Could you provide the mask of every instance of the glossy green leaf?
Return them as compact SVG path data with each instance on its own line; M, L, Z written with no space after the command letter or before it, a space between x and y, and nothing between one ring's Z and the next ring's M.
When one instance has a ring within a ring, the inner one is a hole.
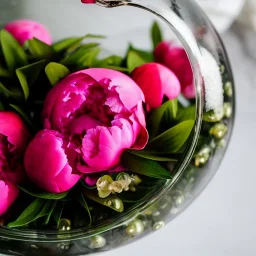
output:
M51 210L52 206L55 202L51 201L52 200L49 200L45 201L45 203L42 209L38 215L37 214L36 219L43 217L49 214Z
M176 119L178 110L178 103L177 99L173 99L175 100L170 100L166 102L160 107L154 110L153 111L150 118L149 128L151 136L154 137L156 136L160 129L162 125L167 126L169 126L171 122L172 122Z
M100 35L86 34L88 35L86 35L82 37L77 37L67 38L53 44L53 49L57 52L59 52L67 50L70 52L72 51L80 45L84 39L88 38L92 38L99 39L105 38L104 36Z
M194 126L194 120L188 120L183 122L182 122L166 131L149 142L145 150L150 150L150 149L160 153L166 153L171 154L177 152L184 144L187 140Z
M18 42L10 33L5 30L1 30L0 35L1 45L3 54L9 71L13 72L18 68L27 64L27 58L25 52Z
M52 200L59 200L65 198L68 194L68 192L58 193L56 194L44 192L40 193L30 191L22 187L19 187L22 191L31 196L38 198Z
M10 90L4 86L5 85L0 82L0 93L4 94L6 97L21 98L22 98L22 92L16 89L16 90L14 89Z
M56 222L56 226L58 226L61 219L64 208L64 206L61 202L60 205L57 201L57 205L55 207L53 214L54 221Z
M39 59L46 59L50 57L54 54L53 48L49 45L41 41L36 38L31 39L33 40L28 40L27 42L29 50L34 58Z
M81 192L79 199L79 203L81 204L88 214L90 221L89 225L93 224L92 223L92 219L91 215L90 210L86 201L82 193Z
M79 61L80 64L79 65L81 68L86 67L93 67L95 62L98 60L96 59L100 52L101 51L100 48L94 48L92 49L85 54Z
M113 55L111 56L110 56L97 62L96 64L95 62L95 66L104 68L108 68L110 66L118 66L118 67L122 65L123 58L121 56Z
M154 49L159 43L163 41L163 38L161 30L157 22L154 22L151 29L151 36L153 44Z
M11 228L23 226L28 224L33 221L34 221L43 215L46 211L48 207L49 206L45 207L45 205L47 201L43 199L40 199L38 198L29 205L14 222L10 222L8 225L8 227L13 227Z
M45 64L45 60L41 60L32 64L16 69L16 74L18 78L24 94L25 100L27 100L29 96L29 93L30 89L37 79Z
M27 123L29 125L32 127L33 125L32 123L26 114L19 106L12 104L9 105L16 110Z
M123 203L118 197L114 195L110 196L109 197L104 199L99 197L97 192L90 191L88 190L85 195L88 198L93 201L110 208L115 211L119 212L123 212L124 211L124 207Z
M85 48L81 47L83 48L79 48L75 51L68 55L62 60L61 59L61 64L68 66L75 66L83 68L84 67L90 67L94 65L95 62L96 64L96 58L98 55L100 51L100 48L97 47L93 48Z
M132 51L129 51L128 55L127 56L127 66L130 73L136 68L146 63L148 63L141 57L136 52Z
M193 105L188 107L182 108L184 107L179 108L177 116L177 121L182 122L188 120L195 120L196 116L196 109L195 105Z
M50 62L45 68L45 72L51 84L51 85L55 85L57 83L62 79L66 77L70 72L68 68L61 64L53 62Z
M161 162L175 162L178 160L171 156L169 156L169 157L165 155L160 155L153 152L149 152L142 150L128 150L128 152L134 155L138 156L142 158L148 159Z
M24 94L25 100L27 100L29 96L29 88L28 83L26 77L22 71L18 69L16 70L16 74L19 80Z
M1 67L0 68L0 77L4 77L9 78L11 77L11 73L7 70Z
M127 152L126 151L123 155L122 159L122 163L124 167L131 171L136 173L154 178L161 179L170 179L172 178L170 172L163 167L158 163L155 161L148 159L143 158Z
M46 226L49 222L56 206L57 205L57 201L53 201L50 209L44 222L44 223Z
M154 61L154 57L152 51L147 51L140 49L137 48L132 45L129 45L129 47L128 54L131 50L136 53L138 54L136 55L138 55L147 63L153 62Z

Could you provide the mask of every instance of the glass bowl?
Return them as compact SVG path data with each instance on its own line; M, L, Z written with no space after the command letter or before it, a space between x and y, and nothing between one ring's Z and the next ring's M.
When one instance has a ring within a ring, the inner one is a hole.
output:
M162 181L141 201L122 214L99 221L99 224L86 229L82 228L59 232L54 231L30 230L17 230L4 227L0 227L0 253L7 255L81 255L109 250L129 243L153 232L161 228L173 219L193 201L209 182L217 170L223 157L231 135L234 118L234 94L233 79L225 49L218 34L207 17L194 1L188 0L98 0L95 5L83 5L80 0L22 0L2 0L0 4L0 25L2 26L13 20L26 18L36 20L48 27L55 41L70 36L81 36L87 33L102 34L107 35L107 39L102 43L107 52L118 54L125 54L126 46L130 41L138 47L149 48L150 42L148 33L150 24L156 19L161 25L167 38L179 41L184 46L192 66L196 91L196 121L188 145L182 158L175 167L176 173L172 181ZM213 61L217 63L222 80L220 85L209 69L207 64ZM203 142L199 139L202 135L206 138ZM209 126L212 130L209 135Z

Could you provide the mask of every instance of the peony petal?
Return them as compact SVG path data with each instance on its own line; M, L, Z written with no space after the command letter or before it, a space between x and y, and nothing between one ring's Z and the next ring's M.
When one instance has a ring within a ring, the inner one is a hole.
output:
M164 65L174 72L174 73L178 78L180 82L181 86L182 93L183 93L185 97L192 98L196 97L195 96L194 86L193 79L193 73L189 59L184 48L172 42L163 41L156 47L154 52L155 60L160 63Z
M86 167L83 171L84 172L90 171L92 169L96 172L105 171L116 165L120 162L121 155L123 151L121 144L121 132L120 128L116 127L106 128L108 127L98 127L95 129L91 129L94 130L86 134L83 140L83 146L82 150L83 154L83 159L88 166L89 166L88 171Z
M120 97L121 102L125 105L126 108L130 110L132 108L137 105L138 101L144 101L144 97L143 93L138 86L131 78L124 74L120 72L114 70L101 68L91 68L78 72L82 72L87 74L94 78L95 80L99 81L103 79L107 78L111 80L110 87L115 87Z
M20 116L15 113L11 112L6 112L0 111L0 134L6 136L10 144L11 144L22 151L24 150L27 145L30 138L30 135L24 123L20 117Z
M135 82L139 85L143 92L145 96L145 100L148 105L153 108L160 107L162 103L164 94L170 99L176 98L180 92L180 84L176 76L168 69L162 65L157 63L149 63L141 66L137 68L133 71L131 75Z
M19 189L14 185L11 182L7 181L0 180L0 216L1 216L7 211L17 198L19 193Z
M38 133L28 146L25 155L24 162L25 168L29 177L40 187L50 192L55 193L63 192L69 189L75 185L79 179L77 175L72 173L72 168L68 165L68 161L67 157L63 148L63 140L61 136L58 132L50 130L43 130Z
M71 135L78 134L83 134L88 130L96 127L102 125L102 122L91 117L87 115L82 115L84 116L81 116L72 120L70 126L70 131Z

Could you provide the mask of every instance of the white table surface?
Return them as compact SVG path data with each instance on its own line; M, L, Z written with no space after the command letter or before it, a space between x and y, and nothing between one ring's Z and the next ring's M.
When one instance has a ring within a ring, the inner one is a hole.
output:
M256 250L256 170L255 166L256 152L256 78L256 41L256 35L236 25L227 33L223 37L225 43L230 56L236 82L237 96L237 113L235 126L233 136L226 155L215 177L195 202L183 213L161 230L137 242L116 250L101 254L99 256L121 256L142 255L153 256L157 255L190 256L256 256ZM244 42L245 37L248 41L246 42L252 47L251 52Z

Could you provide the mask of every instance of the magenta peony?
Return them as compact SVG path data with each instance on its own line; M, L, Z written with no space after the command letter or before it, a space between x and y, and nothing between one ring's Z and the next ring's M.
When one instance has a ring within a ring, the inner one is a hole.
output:
M58 193L66 191L73 187L77 183L81 176L75 172L76 168L76 158L77 154L74 147L72 147L72 144L64 140L63 136L56 131L48 130L43 130L38 133L31 142L28 147L25 154L25 160L24 164L28 175L35 184L47 191L54 193Z
M178 78L180 82L181 86L181 91L184 96L188 98L194 98L195 96L195 92L193 78L193 74L191 66L187 55L185 49L179 46L172 42L169 42L163 41L156 47L154 52L155 60L160 63L164 65L174 72L174 73Z
M52 43L52 38L49 32L46 27L39 23L31 20L16 20L7 24L4 28L6 30L11 34L12 34L15 39L22 45L28 40L35 38L36 38L44 42L49 45L53 44Z
M132 79L120 72L108 69L98 68L93 68L74 73L70 75L57 84L53 88L48 94L45 101L42 116L45 130L40 132L30 144L25 155L25 167L30 178L47 191L56 192L60 192L68 190L78 181L79 177L78 173L94 174L98 172L115 169L120 163L122 153L128 148L141 149L146 145L148 138L143 107L144 96L142 91Z
M96 3L96 0L81 0L82 3L89 4Z
M145 96L145 100L147 104L150 108L155 108L160 107L163 101L164 95L168 97L169 99L173 99L177 97L180 93L180 84L178 79L173 72L164 66L160 64L156 63L149 63L138 67L133 71L131 75L134 81L139 85L143 92Z
M0 217L9 208L18 196L18 189L16 185L20 184L24 181L26 176L23 165L23 155L30 138L30 136L24 124L21 119L17 114L10 112L0 112Z

